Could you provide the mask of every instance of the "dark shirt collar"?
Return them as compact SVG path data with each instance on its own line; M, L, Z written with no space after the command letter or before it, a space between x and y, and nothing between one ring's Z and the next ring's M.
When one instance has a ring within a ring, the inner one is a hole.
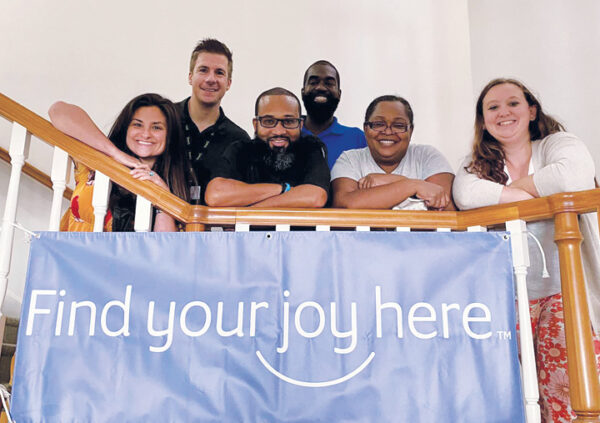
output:
M189 102L192 97L188 97L188 98L184 100L182 110L183 108L184 118L188 125L191 124L198 130L189 113ZM198 132L202 133L213 129L224 123L225 120L227 119L222 108L219 105L219 116L216 122L212 125L208 127L202 132L198 131Z

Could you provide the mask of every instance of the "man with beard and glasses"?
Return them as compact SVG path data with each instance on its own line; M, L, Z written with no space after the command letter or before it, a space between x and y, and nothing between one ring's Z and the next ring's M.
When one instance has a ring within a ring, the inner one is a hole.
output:
M215 177L208 184L205 197L206 203L211 206L299 207L323 207L327 201L330 175L326 160L326 153L324 144L316 137L301 135L302 123L300 100L288 90L278 87L266 91L259 95L255 104L255 116L253 123L256 137L250 142L235 142L226 149L214 173Z
M302 133L306 135L317 135L327 147L329 168L331 169L342 152L350 149L363 148L367 145L363 131L358 128L340 125L334 115L340 100L341 93L339 72L329 61L319 60L311 65L304 74L302 93L302 98L307 114Z

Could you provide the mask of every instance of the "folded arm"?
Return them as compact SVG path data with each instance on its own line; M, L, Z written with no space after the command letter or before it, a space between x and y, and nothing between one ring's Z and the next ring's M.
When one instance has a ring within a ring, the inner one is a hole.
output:
M460 166L453 184L453 191L454 199L458 208L462 210L482 207L505 203L520 201L535 198L525 189L532 189L527 179L531 177L526 177L514 182L509 187L496 182L480 178L475 174L468 172L465 168L472 161L468 157Z
M292 188L288 191L282 194L273 196L271 197L253 204L254 207L276 207L311 208L319 208L324 206L327 201L327 192L322 188L318 186L310 184L304 184Z
M279 207L322 207L325 203L327 199L327 194L324 189L314 185L306 184L297 186L282 194L282 184L266 183L249 184L233 179L218 177L210 181L207 187L205 198L206 203L210 206L234 206Z
M335 179L332 183L334 194L333 207L352 208L389 209L414 195L424 200L429 208L436 209L453 209L450 195L453 175L448 173L440 173L430 177L426 180L410 179L399 175L371 174L357 181L350 178L343 177Z
M540 196L534 183L533 174L519 179L513 182L504 188L501 197L500 202L521 201L519 200L527 199L536 198ZM506 198L511 198L511 201L502 201ZM519 199L512 199L517 198Z
M281 193L282 187L280 184L266 183L250 184L242 182L238 180L220 177L216 177L209 182L206 189L205 200L206 204L210 206L223 207L231 206L235 207L240 206L248 206L277 195Z
M74 138L113 158L118 162L129 167L136 167L140 162L138 159L131 156L118 149L102 132L95 124L88 114L84 110L78 106L60 101L58 101L51 106L48 112L51 122L57 129Z

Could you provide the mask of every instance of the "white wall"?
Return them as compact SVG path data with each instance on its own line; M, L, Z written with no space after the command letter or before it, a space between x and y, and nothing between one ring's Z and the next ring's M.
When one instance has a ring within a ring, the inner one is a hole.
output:
M600 2L596 0L553 0L535 1L505 0L501 2L490 0L469 0L473 86L473 91L476 97L489 80L502 76L515 77L526 83L539 97L544 109L564 124L568 131L577 135L585 141L595 160L598 175L600 175L600 132L598 125L600 110Z
M475 97L489 79L502 75L515 76L527 82L539 94L546 109L561 118L568 128L586 141L600 167L600 148L595 114L600 111L600 2L593 0L564 1L422 0L375 0L367 3L359 0L309 0L294 2L273 0L208 2L204 0L173 2L131 0L98 2L29 0L3 2L0 17L0 91L44 117L50 104L59 99L79 104L106 130L128 99L143 92L158 92L176 101L190 94L187 78L189 55L198 39L210 36L223 40L234 52L233 84L223 103L229 117L250 132L255 97L264 89L279 85L299 93L305 68L317 59L328 59L338 66L341 74L342 99L337 114L342 123L360 127L367 104L378 95L391 93L405 96L414 106L416 127L413 142L433 144L445 154L455 168L470 148ZM25 178L20 221L34 229L44 229L49 215L45 190ZM34 144L30 155L32 163L48 171L50 150ZM8 170L0 167L0 211L4 208ZM0 119L0 145L6 148L11 128ZM12 280L11 292L21 293L22 282ZM44 213L30 215L36 208Z
M137 1L110 1L98 2L29 0L4 4L0 20L0 91L43 116L54 100L62 99L82 105L106 131L122 107L132 96L152 90L178 101L191 92L187 80L189 56L198 39L212 36L224 41L234 52L233 84L223 103L226 113L241 126L250 132L254 101L260 91L279 85L290 89L299 95L304 71L315 60L328 59L338 66L341 76L342 98L338 113L341 123L361 127L366 106L375 96L391 93L405 96L413 105L416 121L415 141L439 146L454 164L468 146L471 87L467 0L442 3L435 1L409 1L312 0L297 2L272 0L228 2L188 1L181 2Z

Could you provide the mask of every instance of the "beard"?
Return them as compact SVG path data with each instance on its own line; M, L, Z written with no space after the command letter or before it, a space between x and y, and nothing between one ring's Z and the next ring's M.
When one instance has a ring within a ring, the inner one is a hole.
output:
M311 93L302 95L302 99L309 117L317 123L323 123L331 119L341 99L333 97L330 93L311 92ZM321 103L315 102L316 96L323 96L327 98L327 102Z
M267 167L277 172L285 171L293 166L295 159L293 144L288 138L289 146L287 147L276 147L270 148L268 145L268 141L260 140L265 144L266 150L263 156L263 161Z
M280 172L288 169L294 164L295 154L289 150L289 148L276 147L269 150L264 159L265 164L269 167L276 171Z

